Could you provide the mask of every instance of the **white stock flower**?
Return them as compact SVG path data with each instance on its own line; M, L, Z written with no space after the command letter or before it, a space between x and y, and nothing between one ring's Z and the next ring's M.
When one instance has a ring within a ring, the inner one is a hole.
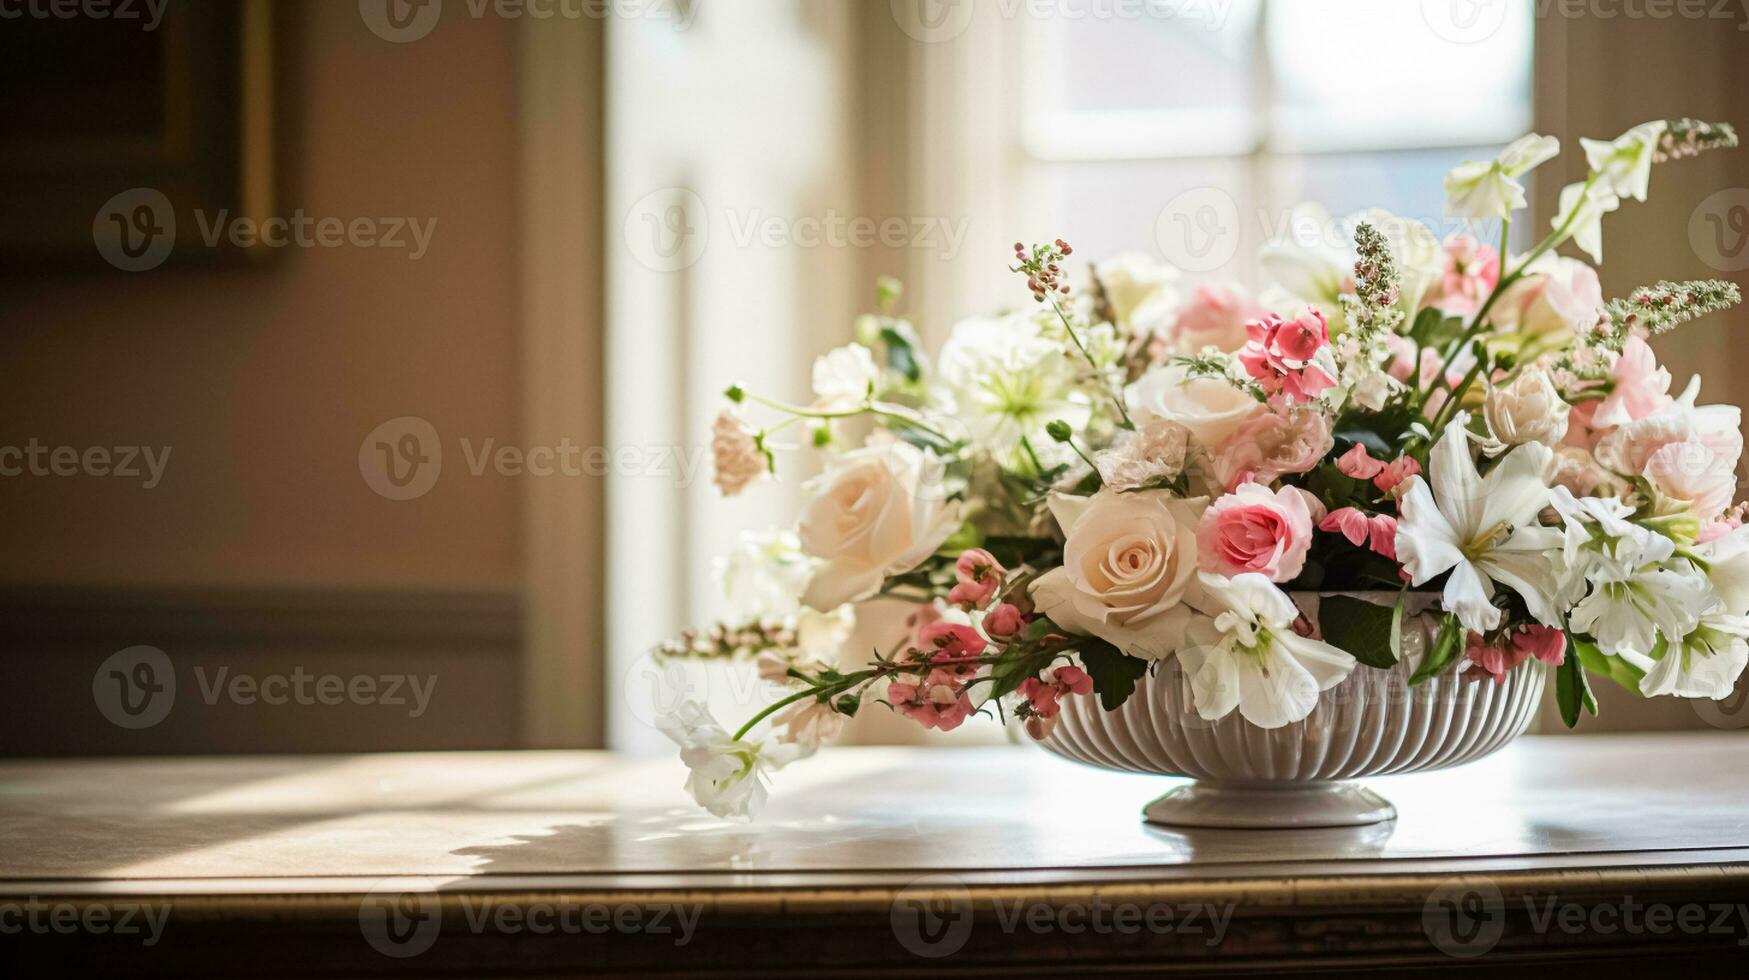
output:
M1734 616L1749 615L1749 525L1734 529L1722 537L1698 547L1698 555L1706 564L1707 574L1714 592L1728 614Z
M1172 653L1182 639L1182 631L1192 612L1184 602L1197 573L1196 527L1206 500L1183 500L1166 491L1117 492L1105 489L1090 498L1053 494L1048 503L1066 537L1062 564L1035 580L1030 591L1039 611L1067 630L1102 638L1127 655L1158 660Z
M1179 277L1178 269L1138 252L1126 252L1098 262L1093 270L1115 321L1140 333L1162 332L1180 303L1173 285Z
M800 543L794 532L784 529L772 529L765 532L742 532L734 550L716 561L717 576L724 600L723 622L738 625L786 620L798 612L801 595L813 573L815 562L802 552Z
M1562 541L1558 531L1536 525L1538 513L1549 503L1550 491L1543 478L1551 457L1550 448L1534 443L1514 448L1483 479L1473 459L1467 434L1468 414L1460 412L1449 424L1432 452L1427 477L1413 476L1401 501L1396 550L1416 587L1450 570L1441 603L1468 629L1479 633L1498 628L1502 611L1491 602L1496 581L1521 594L1531 614L1545 625L1558 626L1560 621L1552 603L1558 584L1548 553Z
M1547 372L1536 368L1526 370L1505 387L1489 386L1484 401L1484 415L1491 433L1499 445L1495 454L1507 447L1535 442L1553 447L1560 444L1569 426L1569 407L1561 398Z
M1667 127L1666 121L1658 120L1637 125L1612 141L1581 139L1590 169L1600 174L1600 180L1616 195L1644 202L1647 197L1650 174L1658 144Z
M1667 565L1674 549L1671 540L1650 531L1642 536L1622 539L1616 557L1599 557L1586 564L1585 577L1592 590L1572 608L1567 621L1574 630L1591 635L1604 653L1648 655L1656 645L1659 634L1672 639L1686 636L1697 624L1701 615L1716 603L1706 577L1688 561Z
M1028 438L1036 452L1057 445L1041 435L1049 422L1060 419L1079 431L1091 418L1091 402L1079 381L1085 364L1065 345L1045 336L1036 320L1021 313L994 318L975 317L957 323L940 354L938 370L945 398L979 444L1006 463L1012 463L1023 436Z
M1479 219L1507 218L1515 210L1524 208L1527 204L1525 189L1518 179L1530 170L1559 154L1559 141L1553 137L1529 134L1508 145L1494 161L1466 161L1451 170L1445 178L1446 216Z
M804 552L821 561L801 599L815 610L830 611L847 602L869 598L879 590L887 576L911 570L936 550L960 523L958 503L949 503L940 481L943 467L933 454L896 440L847 453L835 458L802 508L796 531Z
M691 771L685 787L697 803L715 816L726 818L749 819L763 806L768 794L765 782L767 772L780 768L801 754L793 747L766 748L762 743L733 739L700 703L687 700L658 721L659 729L680 747L682 760Z
M815 360L812 373L812 385L816 398L812 409L822 412L845 412L854 411L868 400L880 380L880 371L869 349L858 343L852 343L833 350Z
M1244 719L1259 728L1275 729L1307 717L1316 706L1320 693L1339 684L1357 665L1353 656L1323 642L1298 635L1291 626L1300 613L1291 600L1262 574L1244 573L1230 579L1207 573L1201 574L1202 605L1214 618L1199 617L1189 625L1191 640L1178 654L1189 679L1197 713L1206 720L1218 720L1237 708Z
M1551 227L1558 231L1563 228L1567 228L1575 245L1588 254L1597 263L1603 262L1602 217L1619 207L1620 200L1612 190L1601 185L1593 185L1587 188L1585 183L1568 184L1561 192L1557 214L1551 221Z
M1647 670L1640 684L1640 692L1645 697L1666 696L1720 700L1732 696L1737 681L1749 661L1749 618L1713 612L1702 617L1697 627L1680 641L1671 641L1662 656L1647 665L1648 657L1623 656L1630 662Z

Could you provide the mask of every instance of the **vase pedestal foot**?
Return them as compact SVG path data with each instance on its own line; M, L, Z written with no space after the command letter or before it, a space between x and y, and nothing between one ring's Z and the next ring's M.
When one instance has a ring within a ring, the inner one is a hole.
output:
M1272 829L1363 826L1393 820L1396 816L1395 808L1381 796L1357 784L1337 782L1303 783L1229 783L1198 781L1175 789L1149 804L1142 813L1147 822L1169 826L1247 829Z

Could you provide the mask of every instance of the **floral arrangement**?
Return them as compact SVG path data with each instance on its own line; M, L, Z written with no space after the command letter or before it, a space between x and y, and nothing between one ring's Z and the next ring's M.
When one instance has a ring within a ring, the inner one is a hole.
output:
M1275 242L1259 258L1275 287L1253 299L1237 289L1206 284L1180 302L1172 270L1131 255L1095 264L1083 282L1071 282L1069 244L1015 245L1012 265L1035 301L1026 310L960 322L932 362L896 309L900 288L884 280L877 314L858 321L857 340L815 363L812 403L793 406L732 386L712 432L717 487L737 495L775 472L780 452L819 455L795 529L750 536L723 567L731 620L663 645L658 656L749 660L782 694L732 734L690 702L663 722L691 770L689 791L714 814L746 816L766 798L766 773L841 733L847 719L874 702L943 732L980 713L1018 722L1032 738L1048 738L1066 698L1093 697L1113 711L1162 660L1177 657L1203 719L1238 713L1250 724L1273 729L1307 717L1324 692L1358 669L1406 668L1412 685L1449 671L1484 684L1517 670L1552 668L1565 722L1596 710L1587 675L1600 675L1643 695L1724 698L1749 660L1749 533L1734 497L1742 441L1738 408L1698 404L1698 379L1674 397L1647 338L1740 301L1726 281L1662 282L1606 302L1593 266L1556 251L1568 242L1600 263L1603 218L1626 198L1644 202L1654 164L1737 143L1731 127L1685 119L1646 123L1611 141L1582 140L1589 175L1561 192L1552 231L1522 255L1508 255L1508 228L1526 199L1521 177L1559 152L1555 138L1527 135L1490 161L1462 163L1445 178L1449 217L1500 225L1497 248L1464 231L1441 241L1425 225L1375 210L1348 221L1343 248ZM850 667L839 660L856 604L880 597L913 603L905 638ZM1432 641L1405 652L1400 627L1410 591L1437 593ZM1324 595L1320 626L1303 617L1292 592ZM1395 605L1354 594L1394 591Z

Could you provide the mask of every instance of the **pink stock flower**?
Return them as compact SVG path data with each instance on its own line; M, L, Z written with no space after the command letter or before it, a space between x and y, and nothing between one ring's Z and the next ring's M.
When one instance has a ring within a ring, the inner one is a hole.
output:
M1334 444L1329 417L1318 411L1303 411L1286 415L1270 412L1259 415L1243 423L1214 453L1213 470L1222 487L1230 491L1245 482L1269 483L1286 475L1307 472L1316 467Z
M964 551L956 563L956 571L959 581L950 591L948 598L951 603L968 608L981 608L993 598L1001 585L1006 571L991 553L981 548L975 548Z
M892 680L887 689L887 700L896 710L927 728L951 731L959 727L974 711L969 695L969 686L961 675L952 670L936 669L918 682Z
M1656 414L1674 403L1668 394L1671 378L1667 370L1657 365L1653 351L1644 340L1636 336L1629 336L1611 370L1612 390L1594 410L1590 424L1598 428L1618 426Z
M1500 272L1500 257L1495 249L1466 234L1454 234L1445 240L1445 267L1442 277L1436 286L1432 304L1449 313L1463 315L1475 313L1498 283Z
M1272 401L1283 400L1288 404L1309 401L1336 384L1334 359L1329 349L1329 331L1323 314L1314 308L1289 322L1274 313L1246 324L1247 340L1238 353L1238 359L1250 377L1259 382Z
M1065 666L1055 669L1050 682L1034 677L1022 681L1018 688L1018 693L1029 702L1032 714L1044 718L1054 718L1060 711L1060 699L1066 694L1086 695L1093 691L1092 679L1078 667Z
M1000 641L1015 637L1020 633L1025 624L1024 616L1018 607L1010 603L1001 603L992 608L983 620L984 630L989 636Z
M1235 291L1218 286L1202 285L1195 290L1190 301L1181 309L1171 329L1171 346L1180 353L1193 354L1211 345L1227 353L1240 349L1247 340L1246 323L1267 316L1269 311Z
M926 653L932 650L940 654L931 658L938 663L947 660L973 660L982 654L987 647L987 643L983 636L972 626L938 620L919 631L920 646Z
M1205 571L1230 576L1246 573L1260 573L1273 582L1287 582L1301 573L1311 541L1314 521L1307 493L1289 486L1274 492L1259 484L1247 482L1211 504L1201 517L1197 533L1199 566Z

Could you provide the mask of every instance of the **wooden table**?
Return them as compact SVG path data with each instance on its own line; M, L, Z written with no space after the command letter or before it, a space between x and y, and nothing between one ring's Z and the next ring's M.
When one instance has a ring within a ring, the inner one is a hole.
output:
M563 975L662 971L816 975L884 970L1057 975L1067 972L1327 968L1419 971L1431 965L1529 977L1556 961L1591 960L1590 976L1743 967L1749 933L1749 743L1740 732L1673 735L1526 738L1495 757L1457 770L1370 781L1400 809L1395 823L1351 831L1175 831L1143 825L1140 807L1175 781L1082 769L1030 749L925 750L839 749L779 773L772 804L754 825L717 821L688 803L678 762L564 752L0 763L0 974L30 976L73 969L172 976Z

